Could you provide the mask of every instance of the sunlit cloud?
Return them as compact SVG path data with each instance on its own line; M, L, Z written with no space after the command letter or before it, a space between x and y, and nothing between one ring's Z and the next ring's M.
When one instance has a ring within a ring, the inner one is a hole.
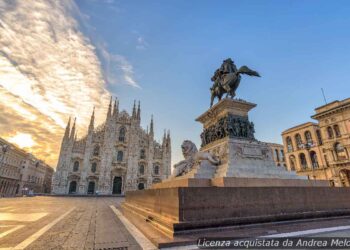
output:
M17 133L16 135L8 139L9 141L10 142L15 144L22 148L29 148L33 147L36 143L33 139L31 135L29 134L21 133Z
M33 152L54 166L56 162L61 140L68 116L77 116L79 131L85 131L94 105L96 107L97 121L102 121L110 96L107 86L106 80L112 82L116 80L111 77L123 78L126 84L137 87L132 66L124 56L110 54L104 47L103 57L110 62L111 73L106 75L97 54L97 49L86 35L81 31L77 16L81 14L74 2L69 0L51 1L46 0L0 1L0 136L12 140L20 146L30 147ZM120 71L114 71L113 65L118 66Z

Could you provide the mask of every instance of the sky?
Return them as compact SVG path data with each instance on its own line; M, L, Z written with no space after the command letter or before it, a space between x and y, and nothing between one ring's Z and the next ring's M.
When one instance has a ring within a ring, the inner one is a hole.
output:
M55 167L64 128L69 116L77 117L78 137L85 134L93 107L96 107L97 125L103 122L110 96L120 99L120 108L130 112L135 99L141 101L142 125L145 129L154 115L156 140L161 140L164 129L170 129L172 138L172 158L173 164L182 159L180 144L186 139L194 141L200 147L201 124L194 120L209 108L211 77L224 59L231 57L237 66L246 65L260 73L261 78L243 76L236 97L258 104L250 113L249 119L255 123L256 138L261 141L281 143L281 132L300 123L310 121L315 108L325 104L321 91L323 87L327 102L348 98L350 91L350 14L350 1L286 1L250 0L240 1L178 0L158 1L74 0L1 0L0 5L0 136L19 145Z

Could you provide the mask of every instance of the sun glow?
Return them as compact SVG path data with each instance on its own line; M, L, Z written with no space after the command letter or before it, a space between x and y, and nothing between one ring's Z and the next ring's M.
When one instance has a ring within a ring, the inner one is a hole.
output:
M22 148L29 148L35 145L35 141L33 140L31 135L30 134L18 133L16 135L9 139L10 142L15 144Z

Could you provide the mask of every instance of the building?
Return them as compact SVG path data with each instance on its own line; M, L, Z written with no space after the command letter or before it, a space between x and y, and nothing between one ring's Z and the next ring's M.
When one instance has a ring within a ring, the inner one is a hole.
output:
M350 186L350 162L349 158L350 138L350 98L340 101L336 101L322 106L315 109L316 114L311 117L317 121L317 123L309 122L296 126L285 131L282 134L287 161L287 166L289 170L296 170L298 174L307 176L312 179L330 180L330 184L336 186Z
M51 188L44 188L45 178L52 178L53 169L45 163L32 155L12 144L1 138L0 139L0 196L13 196L27 194L30 192L37 193L51 193Z
M53 169L45 163L43 161L39 160L29 153L26 159L22 165L22 179L20 188L24 193L29 190L31 190L35 193L51 193L51 186L47 186L52 183L47 179L52 179L53 173Z
M280 144L274 143L267 143L270 148L272 155L274 161L276 166L279 167L287 167L285 160L284 150L284 146Z
M114 106L112 111L112 100L110 101L105 122L97 128L94 127L94 111L92 114L87 134L81 139L76 139L75 122L71 129L69 121L63 138L57 167L53 180L53 194L122 194L127 190L143 189L148 187L153 183L159 182L163 179L167 178L171 173L171 145L170 132L164 134L162 143L159 143L154 140L154 126L152 117L150 124L150 129L146 131L140 126L141 118L141 113L140 102L137 109L135 102L131 116L125 111L119 112L117 100L114 102Z

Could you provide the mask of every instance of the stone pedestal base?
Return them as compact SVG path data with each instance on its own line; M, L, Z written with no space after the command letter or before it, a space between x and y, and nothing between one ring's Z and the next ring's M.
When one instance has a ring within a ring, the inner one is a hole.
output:
M125 201L122 205L122 209L125 216L131 218L137 217L148 223L170 237L183 234L195 230L216 230L220 227L255 223L323 217L346 215L350 215L350 189L344 188L316 187L186 187L162 188L127 192ZM141 231L147 229L139 227Z
M308 178L304 176L299 176L293 171L288 171L283 167L277 167L273 160L271 151L267 144L259 141L253 140L226 138L222 139L207 145L200 150L204 152L209 152L217 156L221 159L221 163L218 167L213 177L227 177L250 178L261 178L294 179L300 179L304 180Z
M159 183L154 184L150 187L153 189L169 188L182 187L329 187L329 182L324 180L313 180L291 179L284 179L262 178L248 178L226 177L221 177L210 179L185 178L177 177L179 178L169 179Z

